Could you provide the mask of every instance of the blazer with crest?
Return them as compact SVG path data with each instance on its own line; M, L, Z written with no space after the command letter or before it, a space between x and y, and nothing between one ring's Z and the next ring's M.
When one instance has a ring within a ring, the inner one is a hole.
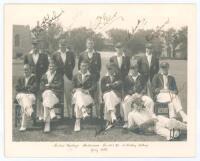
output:
M73 76L73 81L72 79L73 87L76 88L80 88L88 90L93 97L94 92L96 88L96 83L93 81L92 76L90 73L86 75L84 80L82 80L82 75L79 71L77 74Z
M151 83L152 81L152 80L155 74L157 74L159 70L159 59L155 57L157 56L153 55L152 56L150 67L149 66L149 65L146 55L142 56L138 61L139 69L138 67L139 71L139 73L143 75L144 79L145 83L146 82L150 79Z
M78 66L79 71L80 69L80 65L83 60L87 60L89 63L89 71L91 74L94 81L94 82L98 82L100 78L101 64L101 58L100 53L99 53L95 51L93 54L92 58L90 59L88 56L88 55L87 51L85 51L81 53L79 57Z
M125 95L131 95L135 93L143 94L146 93L146 86L143 79L142 75L138 75L138 76L135 81L133 79L131 75L129 75L125 78L124 85L124 89Z
M163 75L160 73L159 73L155 75L152 81L152 86L154 95L157 95L162 88L163 90L164 86ZM178 91L175 79L173 76L169 75L168 76L168 89L175 92L177 95L178 93Z
M49 63L48 58L48 56L46 54L40 53L39 56L37 63L35 64L33 60L32 54L28 53L29 54L25 55L24 60L24 64L29 64L31 68L32 73L35 74L37 81L38 87L40 83L40 80L43 74L47 71Z
M110 58L110 62L115 64L116 66L117 68L118 66L119 75L121 80L124 80L127 75L128 75L130 66L130 57L126 56L122 56L122 63L121 68L119 68L118 59L117 61L117 56L115 56L117 55L113 56Z
M26 87L25 84L25 77L23 76L18 79L16 86L16 90L19 94L21 92L24 93L31 93L36 94L37 90L38 91L36 78L34 74L32 74L28 81Z
M74 53L70 51L67 51L66 54L66 59L65 63L63 62L59 51L58 51L54 53L53 56L53 60L54 60L57 67L57 71L63 75L65 74L68 78L70 80L72 80L74 67L75 67L75 62Z
M104 76L101 80L101 89L103 94L105 93L113 90L116 94L117 96L121 98L122 96L122 82L120 77L118 73L117 76L116 74L113 80L111 80L110 76Z
M64 84L63 75L62 77L61 73L57 72L56 73L54 77L49 85L50 86L46 86L44 85L48 84L47 74L46 73L42 76L40 84L40 90L42 94L45 90L47 90L48 89L53 91L58 98L62 98L61 97L63 94Z

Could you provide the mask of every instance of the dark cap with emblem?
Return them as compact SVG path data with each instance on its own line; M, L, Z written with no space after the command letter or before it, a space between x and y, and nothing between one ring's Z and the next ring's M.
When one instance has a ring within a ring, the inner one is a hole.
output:
M122 43L119 42L115 44L115 48L122 48L123 47Z
M160 64L160 68L169 68L169 63L165 62L161 62Z

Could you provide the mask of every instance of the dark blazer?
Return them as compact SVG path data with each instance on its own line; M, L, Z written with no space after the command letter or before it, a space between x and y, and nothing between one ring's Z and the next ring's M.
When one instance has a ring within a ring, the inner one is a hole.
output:
M54 53L53 56L53 60L54 60L57 67L57 71L61 73L63 76L64 74L69 78L67 79L72 80L74 67L75 67L75 62L74 53L70 51L67 51L66 54L66 60L64 64L63 62L59 51L58 51Z
M36 78L34 74L32 74L28 81L26 87L25 84L25 77L23 76L18 79L16 87L16 90L19 94L20 92L25 93L32 93L34 94L38 91Z
M93 81L92 76L91 74L88 74L83 82L82 77L82 76L80 72L79 72L75 75L74 75L73 79L72 83L73 81L73 86L74 88L78 88L87 89L90 93L93 97L94 92L96 88L96 83Z
M113 81L111 81L110 76L104 76L101 80L101 89L103 94L105 93L113 90L117 95L118 97L122 97L122 82L119 75L116 75L116 76Z
M63 76L58 72L57 71L52 81L49 86L44 86L47 84L48 84L47 74L46 73L42 76L40 84L40 90L42 94L45 90L49 89L53 91L58 98L61 98L62 94L63 96L64 83Z
M152 80L155 74L157 74L159 70L159 59L155 57L157 56L153 55L152 56L150 68L149 65L146 55L142 56L138 61L139 69L138 67L139 71L139 73L143 75L145 83L146 82L147 82L150 77L150 81L152 82Z
M40 80L43 74L47 71L49 63L48 58L49 57L45 54L40 53L39 56L37 63L35 64L33 60L32 54L28 53L30 54L25 55L24 60L24 64L28 64L32 67L31 68L32 73L36 75L37 83L39 86Z
M125 78L124 85L124 89L125 95L131 95L135 93L137 93L144 94L146 91L146 86L144 82L143 78L140 74L134 82L133 78L129 75Z
M126 56L122 56L122 64L120 69L119 67L117 59L117 56L113 56L110 58L110 62L115 64L118 68L119 73L121 81L122 80L124 80L127 75L128 75L130 66L130 57Z
M164 88L163 75L159 73L160 74L156 74L153 79L152 82L152 86L154 95L157 95L158 94L160 90ZM175 79L173 76L168 75L168 89L175 92L177 95L178 93L178 91Z
M79 57L78 66L79 71L80 69L80 65L83 60L85 60L89 61L90 65L89 63L89 71L91 74L94 81L95 82L99 81L100 77L101 65L101 58L100 53L96 52L96 50L93 54L93 57L90 59L88 56L88 55L87 51L85 51L81 53Z

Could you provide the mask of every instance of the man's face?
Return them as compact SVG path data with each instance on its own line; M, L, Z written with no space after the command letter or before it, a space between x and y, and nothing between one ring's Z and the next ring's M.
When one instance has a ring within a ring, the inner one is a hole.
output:
M56 68L55 64L49 64L49 69L51 73L55 72Z
M29 77L31 74L30 66L25 65L24 68L24 72L26 77Z
M64 44L60 44L59 46L61 51L64 52L66 51L66 45Z
M115 49L117 53L117 54L121 55L123 53L123 49L121 48L115 48Z
M168 75L168 72L169 68L167 67L163 67L165 68L161 68L161 72L165 75Z
M146 53L148 54L152 54L152 48L146 48Z
M33 43L32 45L33 49L38 50L39 48L39 44L37 43Z
M138 67L132 67L129 72L133 75L137 75L138 73Z
M86 63L81 63L80 69L82 73L86 73L88 69L88 64Z
M87 49L92 50L93 50L94 46L94 42L92 40L88 40L86 44Z

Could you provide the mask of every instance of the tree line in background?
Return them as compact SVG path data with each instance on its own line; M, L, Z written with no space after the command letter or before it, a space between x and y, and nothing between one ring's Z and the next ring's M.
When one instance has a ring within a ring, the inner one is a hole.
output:
M96 33L94 30L83 27L70 29L64 32L62 25L57 22L62 13L58 15L55 14L51 17L48 16L43 18L42 22L37 24L37 26L33 28L31 32L33 36L38 38L41 43L41 48L45 53L51 54L55 52L58 48L59 39L65 39L68 43L70 49L74 51L77 56L86 49L85 42L88 37L92 37L95 42L95 49L101 51L114 51L114 43L120 42L123 44L126 51L129 55L136 55L144 52L145 48L144 47L146 42L148 41L152 42L154 47L155 53L159 56L170 58L175 58L177 53L181 54L181 58L187 59L187 35L188 29L186 25L178 30L171 28L166 31L162 30L153 29L149 30L139 29L133 33L129 32L128 30L118 29L111 29L105 32L109 38L105 38L101 33Z

